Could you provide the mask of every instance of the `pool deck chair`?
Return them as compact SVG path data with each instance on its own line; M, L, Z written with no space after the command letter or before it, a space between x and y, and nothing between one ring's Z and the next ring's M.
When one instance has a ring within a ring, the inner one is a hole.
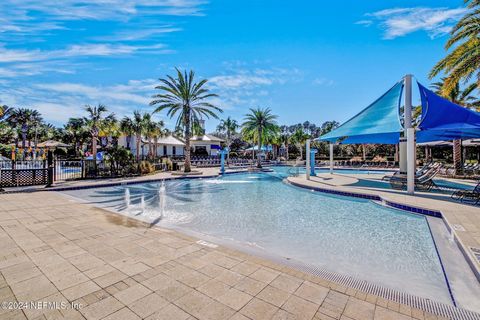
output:
M454 192L451 196L452 199L457 200L463 202L470 202L475 204L475 205L480 203L480 181L475 187L474 189L470 190L458 190Z
M420 191L429 191L437 186L433 180L433 179L438 173L440 167L435 167L430 169L426 172L420 176L415 176L415 188ZM404 175L395 175L397 176L392 176L390 180L390 184L393 189L401 190L407 188L407 177Z

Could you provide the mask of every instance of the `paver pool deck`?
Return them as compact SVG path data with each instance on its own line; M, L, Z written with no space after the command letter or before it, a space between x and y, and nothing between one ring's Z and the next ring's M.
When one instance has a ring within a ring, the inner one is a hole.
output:
M0 194L0 301L4 302L0 311L0 319L237 319L356 319L445 319L435 315L328 281L271 261L220 246L213 247L176 231L150 226L132 219L81 203L55 192ZM34 301L43 303L21 308L12 303Z

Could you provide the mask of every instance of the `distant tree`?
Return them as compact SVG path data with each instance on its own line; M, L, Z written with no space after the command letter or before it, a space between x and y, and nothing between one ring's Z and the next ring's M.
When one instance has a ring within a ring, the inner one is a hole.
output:
M97 144L101 127L106 122L110 121L114 118L114 114L110 113L109 115L105 115L108 111L106 105L99 104L98 106L94 106L86 105L85 108L87 115L84 119L87 128L90 134L91 140L93 160L97 160ZM94 161L94 166L96 170L96 161Z
M224 133L226 136L226 144L229 151L227 155L227 163L229 162L230 156L230 146L232 138L233 135L236 134L236 130L240 127L239 126L236 120L234 120L229 117L225 118L227 119L222 119L220 123L217 127L217 131L220 132Z
M296 145L300 152L300 160L303 160L303 146L306 142L309 137L310 137L302 128L298 128L295 132L291 137L292 140Z
M73 141L74 145L75 155L78 156L81 149L84 141L86 140L86 136L88 133L85 120L82 118L70 118L64 126L64 136L63 140L66 142Z
M341 124L336 121L325 121L321 126L321 135L324 135L337 128L340 126L340 125Z
M146 113L142 114L139 110L135 110L132 119L126 116L122 119L121 124L123 124L123 129L135 135L136 145L136 160L139 161L140 159L140 154L142 135L146 134L147 125L150 120L150 114Z
M120 128L121 132L125 135L126 143L126 148L130 150L132 137L135 133L134 127L132 119L126 116L120 121Z
M22 148L25 149L26 145L27 136L30 128L37 126L43 121L41 115L37 110L24 108L16 108L11 111L9 116L8 121L12 126L17 128L20 132L22 139Z

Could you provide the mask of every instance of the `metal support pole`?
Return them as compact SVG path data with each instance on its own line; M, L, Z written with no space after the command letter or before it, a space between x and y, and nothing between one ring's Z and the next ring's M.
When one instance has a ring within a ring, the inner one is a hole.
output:
M317 153L317 149L311 149L310 152L310 176L316 176L315 169L315 154Z
M220 151L221 157L221 165L220 174L224 175L223 174L225 173L225 156L228 152L228 150L226 149Z
M415 176L416 154L415 131L414 127L407 129L407 193L413 195L415 190Z
M53 185L54 179L54 167L53 152L52 150L48 150L47 159L47 183L46 187L50 187Z
M306 179L309 180L310 180L310 139L307 139L306 142Z
M333 160L333 147L334 147L333 143L331 143L329 144L330 160L330 174L333 174L333 169L334 165Z
M415 130L412 126L412 75L406 75L404 79L405 91L404 121L404 126L406 137L406 153L407 189L407 194L414 194L415 177L416 155L415 134Z

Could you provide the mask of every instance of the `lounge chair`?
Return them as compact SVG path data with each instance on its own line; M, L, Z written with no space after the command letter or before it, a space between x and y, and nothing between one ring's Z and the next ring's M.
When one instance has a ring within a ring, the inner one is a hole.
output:
M435 167L430 169L422 175L415 177L415 189L422 191L429 191L434 188L438 187L432 179L438 174L439 167ZM390 184L393 189L401 190L407 188L407 177L404 175L395 175L390 178Z
M457 200L463 202L472 202L475 204L479 204L480 202L480 181L475 187L474 189L470 190L458 190L454 192L451 196L452 199Z

